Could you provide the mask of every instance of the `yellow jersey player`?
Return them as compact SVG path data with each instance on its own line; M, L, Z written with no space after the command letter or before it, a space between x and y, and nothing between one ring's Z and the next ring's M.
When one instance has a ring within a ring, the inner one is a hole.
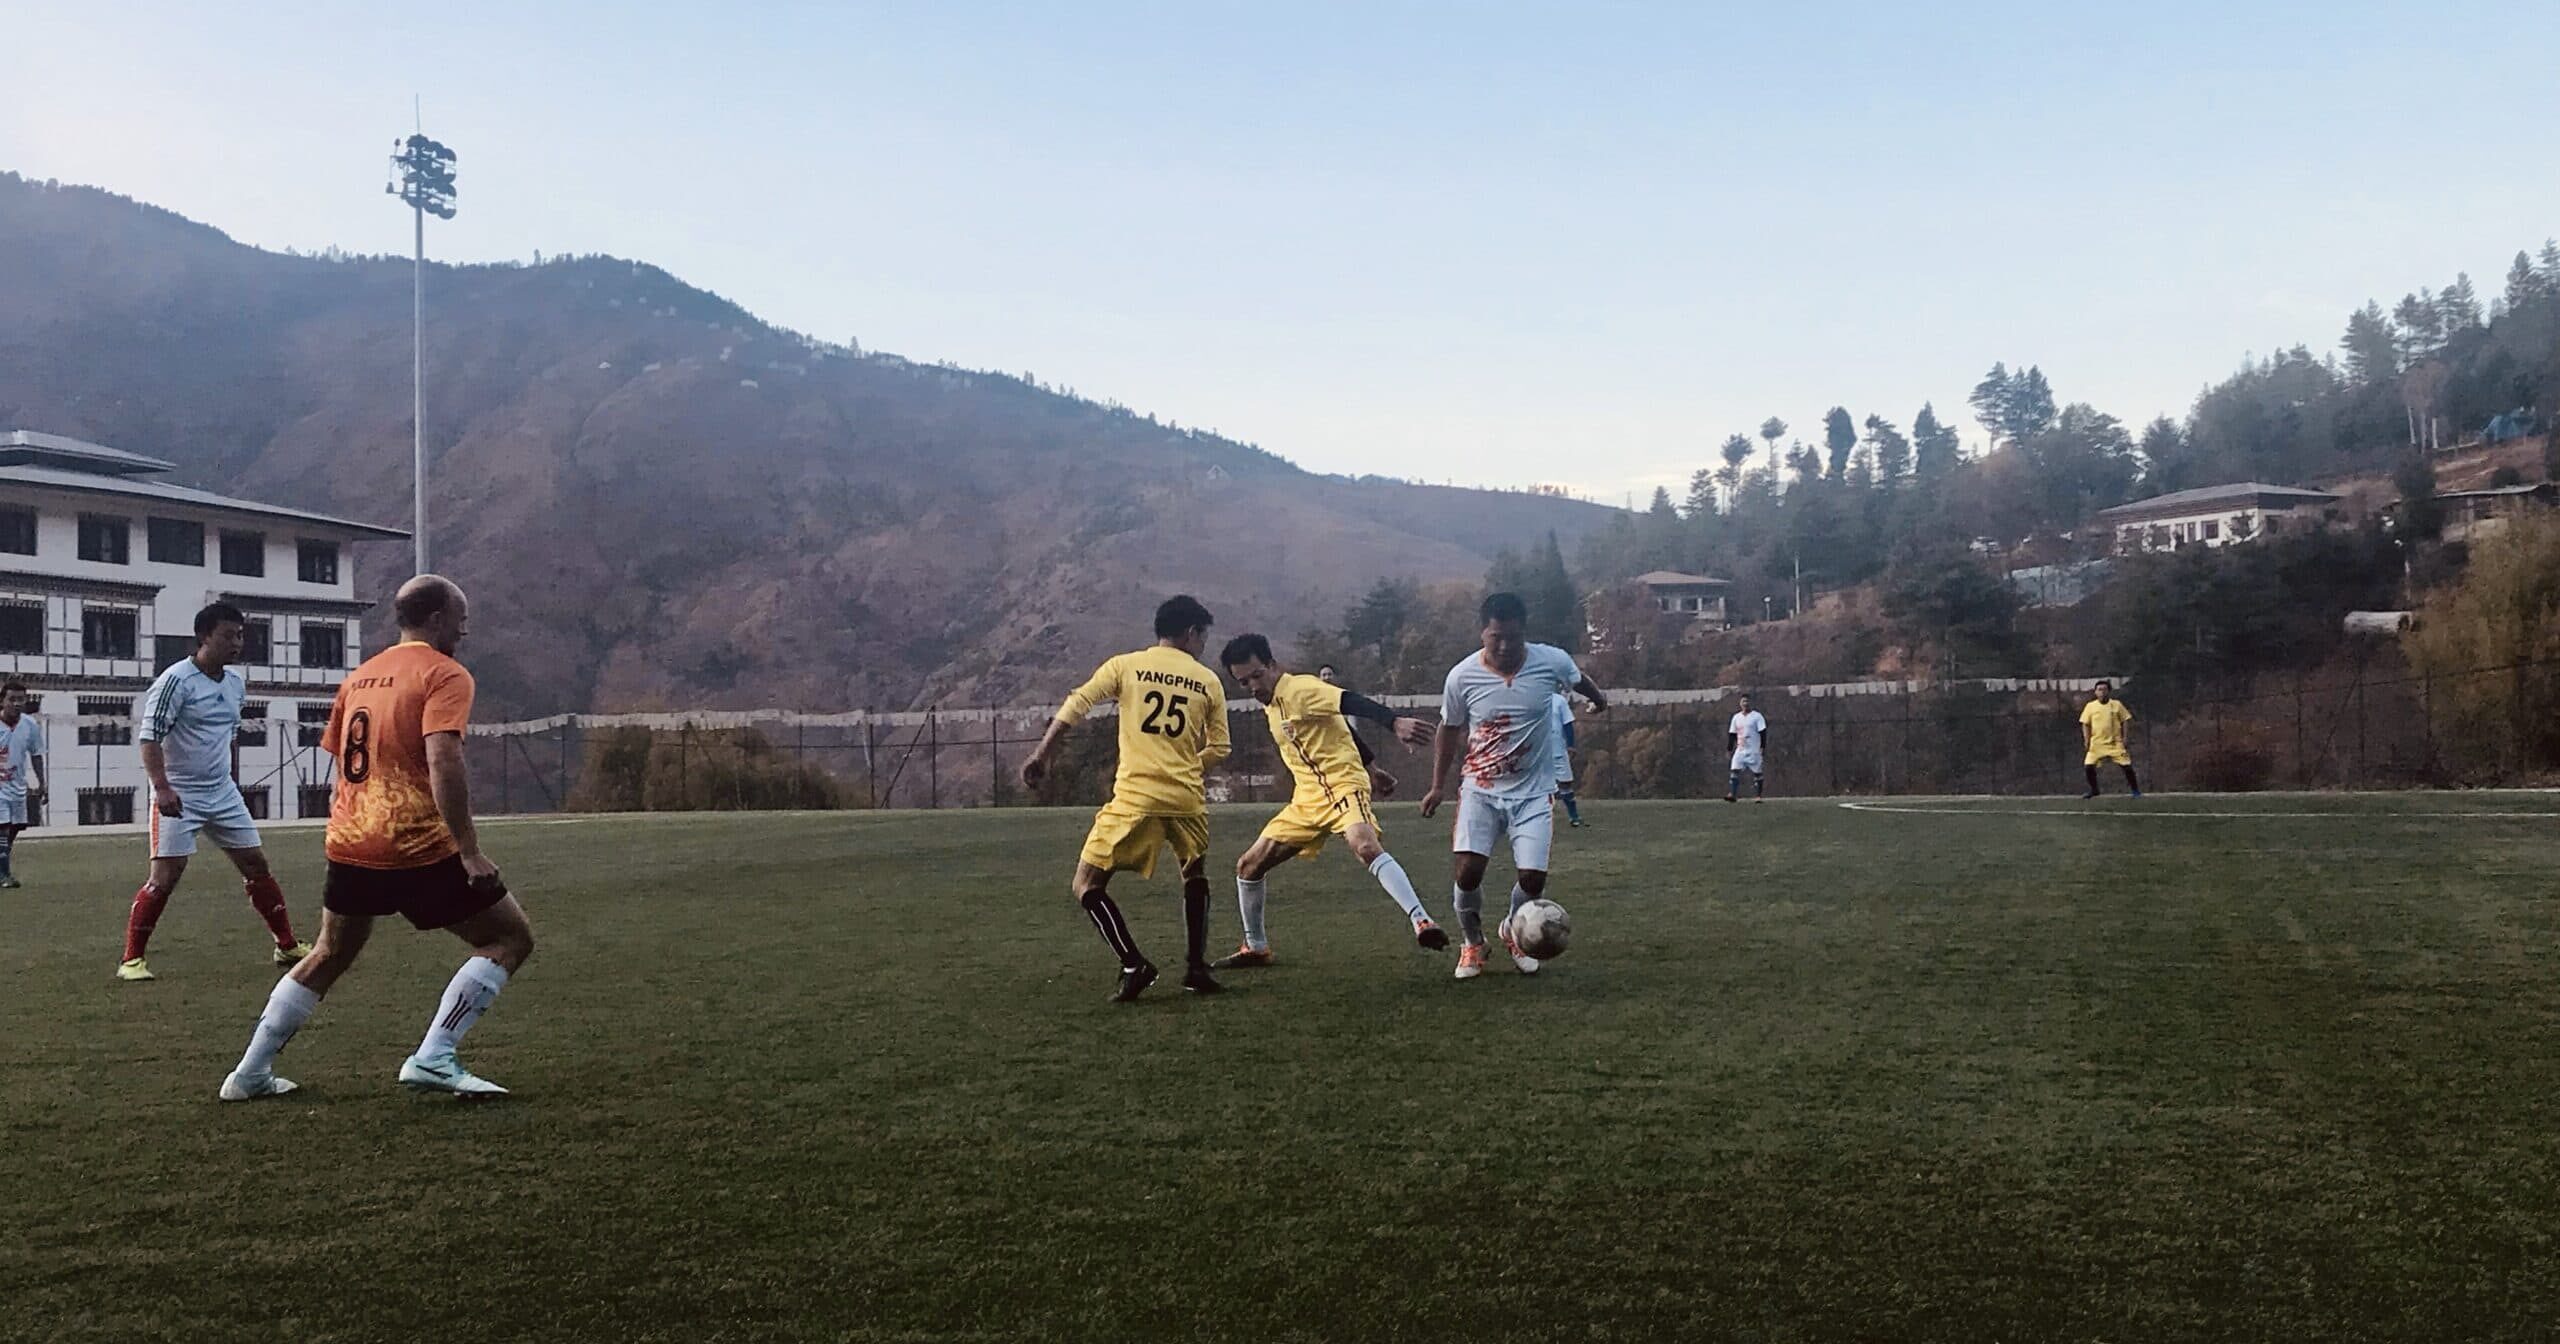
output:
M2093 699L2085 704L2080 716L2085 748L2084 764L2087 788L2083 798L2095 798L2100 794L2098 766L2102 761L2114 762L2122 769L2131 797L2138 799L2142 796L2135 770L2125 743L2124 730L2132 715L2128 707L2112 696L2110 682L2102 680L2095 683Z
M1384 706L1310 675L1291 674L1277 664L1266 636L1246 633L1226 643L1220 660L1230 676L1264 706L1272 737L1294 780L1293 798L1238 861L1236 872L1244 939L1237 952L1213 964L1219 969L1269 966L1274 960L1264 927L1267 874L1294 857L1319 853L1329 835L1343 835L1353 853L1407 915L1418 944L1433 951L1447 948L1448 937L1428 916L1405 871L1384 848L1372 806L1371 775L1365 751L1349 727L1350 716L1385 725L1397 738L1417 747L1432 741L1436 730L1424 719L1399 716Z
M1182 870L1187 953L1184 989L1210 994L1220 990L1205 961L1208 884L1204 871L1208 841L1203 773L1230 753L1225 694L1218 678L1199 661L1214 618L1198 600L1186 595L1167 599L1155 612L1155 645L1110 659L1068 697L1020 774L1025 785L1036 789L1064 735L1099 703L1119 705L1118 758L1112 799L1097 813L1072 877L1073 894L1122 965L1114 1002L1133 1001L1159 976L1141 952L1106 887L1113 873L1129 871L1151 878L1160 849L1171 848Z

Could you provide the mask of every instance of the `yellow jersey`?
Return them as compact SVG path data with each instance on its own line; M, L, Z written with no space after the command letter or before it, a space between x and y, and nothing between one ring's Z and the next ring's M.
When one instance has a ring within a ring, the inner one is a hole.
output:
M1311 675L1291 674L1280 677L1265 711L1272 736L1294 777L1296 798L1334 803L1351 793L1369 791L1369 778L1342 710L1342 690Z
M1205 815L1204 772L1231 752L1225 695L1219 678L1191 656L1169 646L1159 645L1111 658L1070 695L1054 717L1069 724L1080 722L1098 703L1115 702L1119 705L1118 754L1113 801L1147 815Z
M2079 720L2087 731L2088 749L2093 752L2120 751L2123 747L2123 728L2133 715L2120 699L2112 699L2102 702L2093 699L2085 704Z

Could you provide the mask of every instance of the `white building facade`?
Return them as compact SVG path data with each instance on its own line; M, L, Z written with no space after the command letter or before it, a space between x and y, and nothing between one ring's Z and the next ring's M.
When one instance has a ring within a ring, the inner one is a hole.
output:
M2100 511L2095 519L2112 532L2115 550L2121 554L2177 550L2192 546L2216 547L2242 543L2287 532L2325 528L2334 520L2343 497L2332 493L2254 482L2248 482L2176 492Z
M337 686L361 658L360 619L371 604L354 597L352 551L357 542L403 540L405 532L178 486L160 479L174 464L79 440L22 430L0 433L0 674L24 682L46 733L46 797L33 822L57 827L122 825L145 818L150 800L130 722L134 704L160 670L192 653L195 611L217 599L241 607L249 622L241 669L249 684L240 738L240 782L254 816L276 820L326 815L333 763L317 746Z

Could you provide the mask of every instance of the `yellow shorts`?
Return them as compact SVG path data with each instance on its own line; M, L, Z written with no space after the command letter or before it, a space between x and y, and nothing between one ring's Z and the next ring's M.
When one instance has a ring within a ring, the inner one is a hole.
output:
M1291 848L1299 855L1312 856L1322 850L1328 836L1344 833L1351 825L1364 822L1376 827L1370 794L1364 790L1345 793L1330 803L1322 797L1294 797L1290 804L1267 824L1259 837Z
M2122 746L2094 748L2088 751L2084 764L2088 766L2094 766L2106 761L2129 767L2132 763L2128 752Z
M1152 877L1159 851L1169 846L1182 867L1207 856L1208 830L1205 815L1161 815L1142 812L1115 799L1097 813L1079 856L1082 863L1107 872L1134 872L1143 878Z

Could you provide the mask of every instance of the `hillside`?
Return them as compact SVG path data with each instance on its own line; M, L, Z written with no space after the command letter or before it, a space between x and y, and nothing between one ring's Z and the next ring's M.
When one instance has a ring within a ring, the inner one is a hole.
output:
M1380 576L1476 580L1496 550L1554 529L1569 548L1615 511L1556 498L1314 476L1264 451L998 376L816 345L642 263L586 257L538 265L429 268L428 411L435 563L475 593L474 659L492 713L710 706L894 707L1046 698L1100 656L1143 638L1152 603L1176 589L1198 593L1230 629L1289 633L1332 618ZM280 256L165 211L91 189L47 187L0 173L0 425L70 434L177 461L189 483L390 523L408 518L410 269L406 261ZM381 592L407 571L401 548L380 545L358 557L359 585Z

